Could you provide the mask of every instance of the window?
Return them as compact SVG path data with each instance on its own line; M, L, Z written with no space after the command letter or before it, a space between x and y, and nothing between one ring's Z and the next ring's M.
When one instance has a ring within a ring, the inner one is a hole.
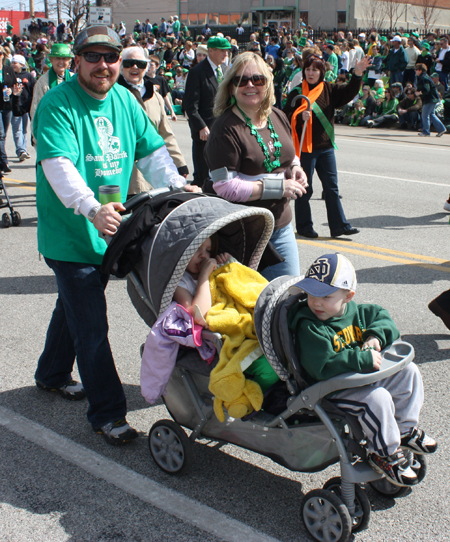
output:
M242 12L242 17L241 22L244 26L245 23L245 25L249 24L249 14L248 12L244 12L243 14Z
M337 24L340 25L345 25L347 21L347 12L345 11L337 11Z
M208 21L210 25L215 25L219 24L219 15L216 13L210 13L209 16L209 21Z
M240 21L241 23L241 14L239 13L231 13L230 16L230 24L235 25L237 25Z
M190 24L189 23L188 16L189 15L181 13L180 16L180 22L186 25Z
M222 25L229 25L230 23L230 18L229 14L219 14L219 24Z
M207 22L207 14L205 13L199 13L198 16L198 25L205 25Z
M198 15L196 14L189 14L188 17L188 25L197 25L198 23Z
M300 17L305 24L307 25L308 23L308 11L300 11Z

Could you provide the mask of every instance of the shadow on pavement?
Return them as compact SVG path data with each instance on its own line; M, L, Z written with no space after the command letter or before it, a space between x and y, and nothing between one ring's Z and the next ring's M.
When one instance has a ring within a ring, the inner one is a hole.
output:
M362 218L352 218L351 222L353 227L381 229L390 229L394 230L403 229L413 226L424 226L437 225L442 226L442 219L448 217L448 213L443 212L435 213L434 214L414 217L403 217L395 215L384 215L370 216Z
M362 269L358 269L357 275L359 283L378 284L398 284L402 285L413 284L433 284L435 281L442 280L442 273L445 273L446 278L450 278L450 261L443 264L421 263L402 264L380 267ZM432 270L425 266L433 266ZM442 266L442 272L440 269Z

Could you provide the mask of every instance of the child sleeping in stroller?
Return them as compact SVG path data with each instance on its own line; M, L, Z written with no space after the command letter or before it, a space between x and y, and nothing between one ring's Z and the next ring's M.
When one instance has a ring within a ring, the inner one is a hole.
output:
M223 406L227 408L229 414L234 417L241 417L261 407L264 392L279 380L277 376L260 349L253 323L253 309L258 295L268 282L258 273L240 264L226 252L218 254L219 240L215 234L201 244L191 259L174 293L172 305L158 318L147 339L142 357L141 378L142 395L153 404L164 391L175 364L179 344L197 348L201 357L209 362L213 361L210 349L214 347L201 337L201 327L208 327L224 336L224 346L220 352L219 361L211 373L210 388L215 397L215 412L219 420L224 421Z
M298 303L292 307L288 315L289 328L294 335L296 353L309 378L310 384L350 371L369 373L380 369L381 359L380 351L399 337L399 332L387 311L376 304L356 304L353 300L356 288L356 277L354 268L350 261L341 254L327 254L317 259L310 267L305 278L296 285L308 294L307 301ZM422 378L415 363L410 363L402 371L368 386L353 388L335 393L328 400L343 411L357 417L367 438L370 454L368 460L373 469L386 476L391 483L398 486L412 486L419 482L417 476L407 461L403 449L410 450L416 454L428 454L436 451L438 443L417 427L424 396Z

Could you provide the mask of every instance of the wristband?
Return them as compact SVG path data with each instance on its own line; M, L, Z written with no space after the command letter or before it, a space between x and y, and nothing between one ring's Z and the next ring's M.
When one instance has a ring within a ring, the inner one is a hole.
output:
M262 180L263 186L263 190L260 200L269 200L273 199L278 200L282 198L284 193L284 179L274 179L264 178L260 180Z

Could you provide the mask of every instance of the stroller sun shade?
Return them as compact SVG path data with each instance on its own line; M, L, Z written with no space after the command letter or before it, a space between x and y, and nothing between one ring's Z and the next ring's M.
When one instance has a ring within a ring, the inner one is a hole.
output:
M142 244L142 257L134 269L134 274L138 276L152 308L153 315L147 310L141 310L138 298L133 291L135 285L128 283L128 290L133 303L141 316L150 327L156 320L156 316L163 312L171 302L176 288L192 257L203 242L216 232L219 238L219 252L228 252L240 262L256 270L259 262L273 231L274 219L271 212L263 208L249 207L231 203L216 197L202 196L182 203L169 213L158 226L153 227Z

